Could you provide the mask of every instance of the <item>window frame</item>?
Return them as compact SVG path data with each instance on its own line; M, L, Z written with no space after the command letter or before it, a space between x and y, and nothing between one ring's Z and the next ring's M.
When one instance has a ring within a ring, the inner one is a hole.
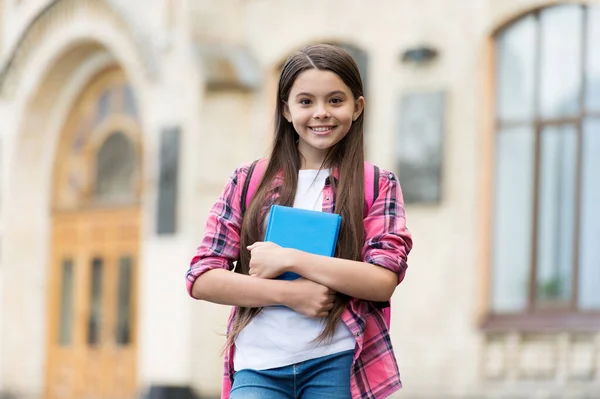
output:
M483 283L480 293L481 305L478 310L479 325L483 331L564 332L562 331L593 332L600 330L600 310L583 310L578 308L579 286L579 256L582 182L582 146L584 123L588 118L600 118L600 111L592 112L586 109L587 58L589 43L587 32L589 21L589 4L560 4L535 9L515 17L494 31L488 39L485 70L489 73L486 80L484 96L485 102L484 131L487 133L483 142L482 155L485 162L480 184L481 216L480 227L484 234L480 235L480 253L481 275ZM580 7L583 12L581 31L581 82L578 99L579 111L575 117L543 118L540 111L541 75L540 71L541 57L541 33L537 28L535 55L534 119L528 120L501 121L497 113L497 77L498 37L522 18L534 16L539 29L541 22L541 15L544 10L562 6ZM533 129L535 138L534 167L534 191L533 195L531 244L532 252L529 263L529 280L526 309L519 312L494 312L491 302L491 297L493 282L493 222L495 194L495 140L501 128L519 127L528 126ZM541 135L544 129L550 126L561 126L570 124L575 127L577 148L574 221L571 296L567 306L553 307L544 307L536 306L537 277L537 253L539 233Z

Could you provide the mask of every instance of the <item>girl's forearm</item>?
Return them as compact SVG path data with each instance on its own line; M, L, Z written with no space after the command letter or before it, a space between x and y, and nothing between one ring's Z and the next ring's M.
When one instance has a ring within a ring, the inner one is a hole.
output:
M390 299L398 283L398 278L396 274L389 270L379 266L367 263L317 255L295 250L290 250L290 263L287 269L308 279L328 287L335 291L345 294L351 297L370 301L383 302Z
M289 282L287 281L262 279L236 273L222 269L216 269L205 272L194 283L192 290L192 295L194 298L224 305L247 307L260 307L278 305L284 304L286 288L288 288Z

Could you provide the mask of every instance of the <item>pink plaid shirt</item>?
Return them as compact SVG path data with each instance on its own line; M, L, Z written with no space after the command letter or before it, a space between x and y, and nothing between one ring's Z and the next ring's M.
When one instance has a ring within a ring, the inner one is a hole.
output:
M353 298L342 315L342 319L355 337L357 342L351 373L351 393L353 399L383 399L402 388L398 367L393 351L388 329L385 323L382 310L373 302ZM388 171L380 170L379 195L364 220L366 240L363 250L363 261L389 269L398 275L398 284L403 280L407 267L407 256L413 246L411 236L406 227L405 213L400 185L395 175ZM250 164L245 164L236 169L228 181L220 197L210 211L202 241L187 273L187 288L190 295L193 284L198 277L207 271L218 268L231 270L239 255L240 229L242 218L240 206L241 193ZM235 347L233 346L226 351L224 361L224 377L221 399L229 399L234 374L233 359ZM323 195L323 211L332 213L335 205L332 187L328 178L325 184ZM267 204L275 203L278 198L278 190L274 189ZM227 326L228 333L237 308L233 307ZM282 185L282 178L277 178L274 183L274 188Z

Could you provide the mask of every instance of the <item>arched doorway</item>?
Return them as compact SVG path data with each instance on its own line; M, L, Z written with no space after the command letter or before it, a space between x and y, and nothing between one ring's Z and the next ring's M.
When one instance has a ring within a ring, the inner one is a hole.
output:
M121 69L113 68L96 75L74 103L62 131L53 172L50 258L49 262L46 399L133 398L136 392L137 324L137 277L140 233L141 147L137 110L131 87Z

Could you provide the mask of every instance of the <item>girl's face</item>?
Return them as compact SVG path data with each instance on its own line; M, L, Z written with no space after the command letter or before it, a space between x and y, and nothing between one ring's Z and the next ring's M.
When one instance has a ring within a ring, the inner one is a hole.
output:
M283 108L283 115L294 127L299 136L298 149L306 160L305 168L319 168L324 160L328 150L344 138L354 121L359 117L363 110L365 102L363 97L355 99L350 89L336 73L330 71L314 69L309 69L298 75L291 89L289 97Z

